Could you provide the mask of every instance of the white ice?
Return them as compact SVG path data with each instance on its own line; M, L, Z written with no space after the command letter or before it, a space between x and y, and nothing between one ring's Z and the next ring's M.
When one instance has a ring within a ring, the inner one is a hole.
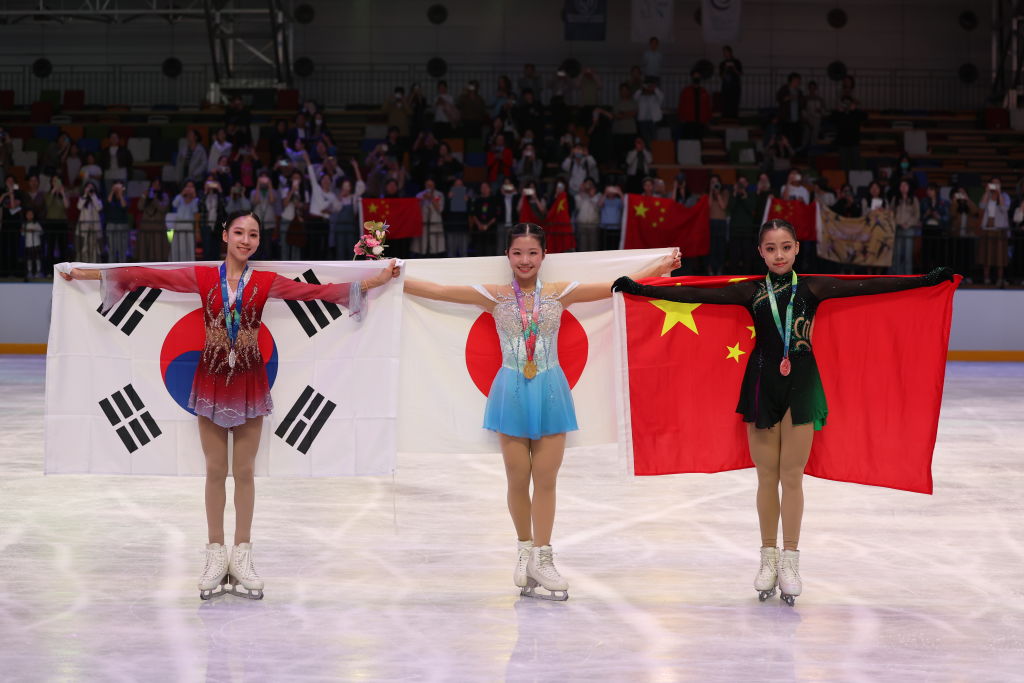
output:
M934 497L807 478L801 563L806 590L792 609L775 598L761 605L751 584L759 560L753 472L627 479L611 451L567 456L561 475L555 539L556 563L571 585L569 602L558 604L520 598L512 582L515 537L505 509L503 468L499 456L400 455L397 478L259 480L254 545L257 566L266 580L266 598L259 603L228 596L203 604L195 587L205 535L200 478L42 476L43 357L0 357L0 679L6 681L594 680L635 681L1006 681L1024 676L1024 411L1024 364L950 364L935 459Z

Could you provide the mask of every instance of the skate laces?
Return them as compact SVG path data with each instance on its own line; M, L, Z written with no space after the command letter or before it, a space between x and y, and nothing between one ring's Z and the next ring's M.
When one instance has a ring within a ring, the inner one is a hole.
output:
M205 563L203 571L203 576L206 577L218 573L221 565L220 558L221 551L217 549L208 548L204 550L205 558Z
M251 549L244 549L238 551L239 558L237 564L246 574L247 578L258 578L258 574L256 570L252 556Z
M540 548L538 551L537 570L551 578L559 579L560 575L554 566L553 561L553 551L549 548Z

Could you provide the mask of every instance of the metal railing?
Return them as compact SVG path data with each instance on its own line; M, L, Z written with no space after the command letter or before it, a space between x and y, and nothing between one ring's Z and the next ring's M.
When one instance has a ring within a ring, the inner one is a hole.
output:
M48 79L34 77L30 67L0 66L0 90L13 90L17 106L26 106L38 99L42 91L85 90L87 104L122 105L147 108L164 104L196 107L208 97L214 77L210 65L187 66L176 80L162 76L159 65L114 65L106 66L56 66ZM864 108L915 110L972 110L982 108L989 89L985 83L963 84L953 70L891 69L858 69L856 95ZM425 64L368 64L317 65L313 74L294 83L302 96L314 99L331 108L359 105L381 105L399 84L409 90L412 84L421 84L429 100L434 95L436 79L427 74ZM805 88L810 80L815 80L827 105L834 105L839 99L839 84L829 79L825 67L796 66L748 67L742 79L741 108L751 110L774 106L776 93L792 70L802 74ZM514 85L521 73L521 64L450 64L445 77L454 96L471 80L479 81L484 100L491 101L500 75L509 75ZM600 100L609 105L617 99L618 85L629 78L629 65L599 66L592 66L601 80ZM690 82L689 67L664 69L662 81L666 109L674 109L680 90ZM547 80L558 68L553 64L538 64L538 72ZM721 89L717 74L705 83L712 92ZM237 73L236 78L256 78L262 74Z

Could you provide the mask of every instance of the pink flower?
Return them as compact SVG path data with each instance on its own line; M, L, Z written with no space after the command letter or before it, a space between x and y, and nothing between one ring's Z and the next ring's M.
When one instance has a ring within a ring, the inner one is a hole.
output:
M366 247L371 248L375 247L380 245L380 242L376 238L372 237L365 237L363 241Z
M358 245L355 245L354 250L355 255L362 256L366 255L366 253L360 244L356 244Z

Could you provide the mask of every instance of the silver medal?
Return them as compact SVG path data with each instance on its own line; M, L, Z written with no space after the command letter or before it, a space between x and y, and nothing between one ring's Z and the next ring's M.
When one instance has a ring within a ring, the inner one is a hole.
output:
M237 356L235 350L231 349L228 355L228 364L230 368L234 368L236 364Z

